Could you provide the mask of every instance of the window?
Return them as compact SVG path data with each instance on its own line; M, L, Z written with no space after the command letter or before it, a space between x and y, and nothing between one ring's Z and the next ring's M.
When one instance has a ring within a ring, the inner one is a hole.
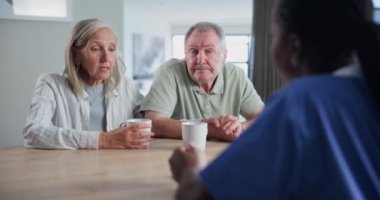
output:
M374 8L375 6L374 15L374 19L379 25L380 23L380 0L373 0Z
M373 4L375 8L380 8L380 0L373 0Z
M248 76L248 67L249 47L250 37L247 35L237 35L231 36L233 35L229 36L226 36L227 59L227 63L228 62L232 63L243 69L246 75Z
M0 0L0 18L11 19L49 20L62 21L66 21L70 20L70 12L71 0Z
M185 36L183 35L174 35L172 38L172 56L173 58L177 58L181 59L185 57L184 50L184 40Z
M249 50L250 36L248 35L226 35L225 37L226 41L227 55L227 62L233 63L234 64L243 69L246 75L248 76L248 66ZM185 57L184 50L184 35L174 35L172 38L172 57L181 59Z

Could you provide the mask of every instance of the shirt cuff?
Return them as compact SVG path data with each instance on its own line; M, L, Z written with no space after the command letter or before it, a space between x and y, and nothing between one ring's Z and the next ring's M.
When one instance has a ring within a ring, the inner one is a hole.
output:
M81 133L80 141L80 145L82 149L98 149L98 144L99 136L100 132L90 131L85 131Z

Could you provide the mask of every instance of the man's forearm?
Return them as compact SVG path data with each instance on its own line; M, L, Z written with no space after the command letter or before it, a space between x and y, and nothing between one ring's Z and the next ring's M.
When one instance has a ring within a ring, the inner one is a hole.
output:
M250 119L252 120L248 120L244 122L242 122L242 128L243 130L241 131L245 132L251 125L254 121L254 119Z
M172 119L155 119L151 121L153 121L152 132L156 133L155 134L155 137L159 137L176 139L180 139L182 138L181 133L181 121Z

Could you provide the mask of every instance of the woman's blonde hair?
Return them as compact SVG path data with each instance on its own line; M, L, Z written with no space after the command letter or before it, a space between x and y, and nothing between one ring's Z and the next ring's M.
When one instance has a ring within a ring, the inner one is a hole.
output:
M114 33L111 28L99 19L93 18L95 19L87 19L79 21L74 27L69 37L67 45L65 51L65 67L64 74L68 80L70 86L74 94L77 95L82 94L84 86L84 77L81 77L80 73L80 66L75 64L74 59L75 61L76 52L84 48L87 44L91 36L101 29L108 29ZM105 90L106 92L111 91L117 87L118 87L122 77L119 67L119 62L117 58L111 74L109 79L104 81Z

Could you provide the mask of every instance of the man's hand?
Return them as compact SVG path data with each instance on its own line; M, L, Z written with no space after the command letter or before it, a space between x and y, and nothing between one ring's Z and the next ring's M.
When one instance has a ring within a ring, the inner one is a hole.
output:
M230 115L224 115L214 118L209 118L202 120L207 123L208 123L209 135L213 138L222 140L227 141L231 141L239 137L243 130L243 127L238 118L234 116Z

